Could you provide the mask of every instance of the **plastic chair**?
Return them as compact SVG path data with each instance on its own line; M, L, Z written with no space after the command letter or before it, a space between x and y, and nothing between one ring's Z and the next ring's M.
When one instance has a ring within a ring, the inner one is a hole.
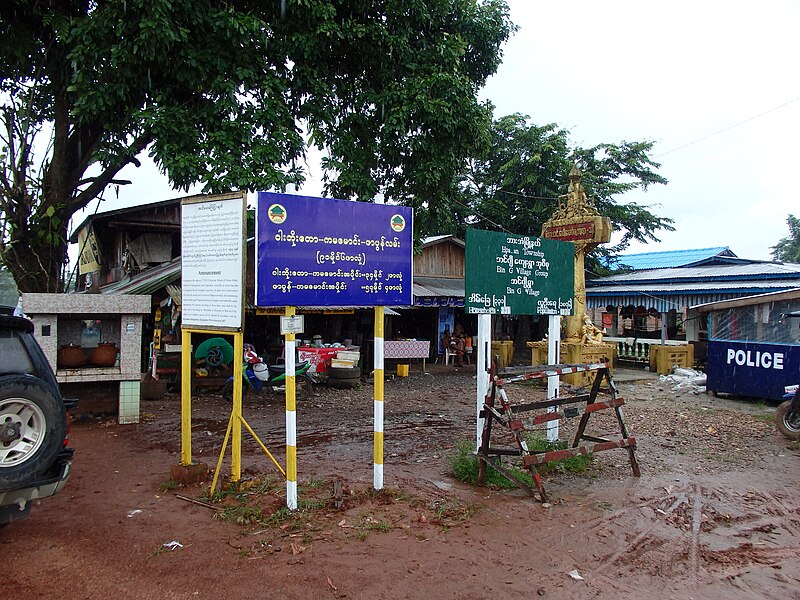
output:
M445 349L444 360L444 365L446 366L450 363L451 359L455 360L454 359L457 355L458 354L449 351L449 349Z

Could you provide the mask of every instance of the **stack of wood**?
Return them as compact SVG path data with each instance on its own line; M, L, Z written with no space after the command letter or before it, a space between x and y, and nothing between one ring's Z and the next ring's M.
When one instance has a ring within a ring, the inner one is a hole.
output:
M357 366L361 354L357 351L342 350L342 351L337 352L336 357L331 359L331 366L341 368L353 368Z

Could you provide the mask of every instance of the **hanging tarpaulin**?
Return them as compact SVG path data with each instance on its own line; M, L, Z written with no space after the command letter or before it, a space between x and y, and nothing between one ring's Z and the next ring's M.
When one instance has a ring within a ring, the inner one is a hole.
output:
M173 258L172 253L172 240L171 235L159 233L144 233L133 239L128 241L127 248L138 266L143 269L150 264L161 264L169 261Z
M440 307L439 312L437 335L438 343L437 350L438 354L445 354L445 349L442 341L445 337L446 332L448 340L454 331L454 312L452 308Z

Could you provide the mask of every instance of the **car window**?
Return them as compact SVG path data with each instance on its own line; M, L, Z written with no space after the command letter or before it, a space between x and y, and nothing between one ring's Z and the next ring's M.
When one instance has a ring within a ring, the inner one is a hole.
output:
M19 336L13 331L0 331L0 374L18 373L35 374L33 365L27 352Z

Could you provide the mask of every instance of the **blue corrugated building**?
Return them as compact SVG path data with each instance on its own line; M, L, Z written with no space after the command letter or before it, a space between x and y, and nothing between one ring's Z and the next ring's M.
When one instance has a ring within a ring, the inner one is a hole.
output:
M800 264L795 264L745 259L740 258L727 247L716 247L692 250L656 252L622 255L610 267L629 269L608 277L587 280L587 307L596 323L605 327L609 334L644 338L693 339L691 330L688 338L686 323L688 308L695 305L800 288Z

